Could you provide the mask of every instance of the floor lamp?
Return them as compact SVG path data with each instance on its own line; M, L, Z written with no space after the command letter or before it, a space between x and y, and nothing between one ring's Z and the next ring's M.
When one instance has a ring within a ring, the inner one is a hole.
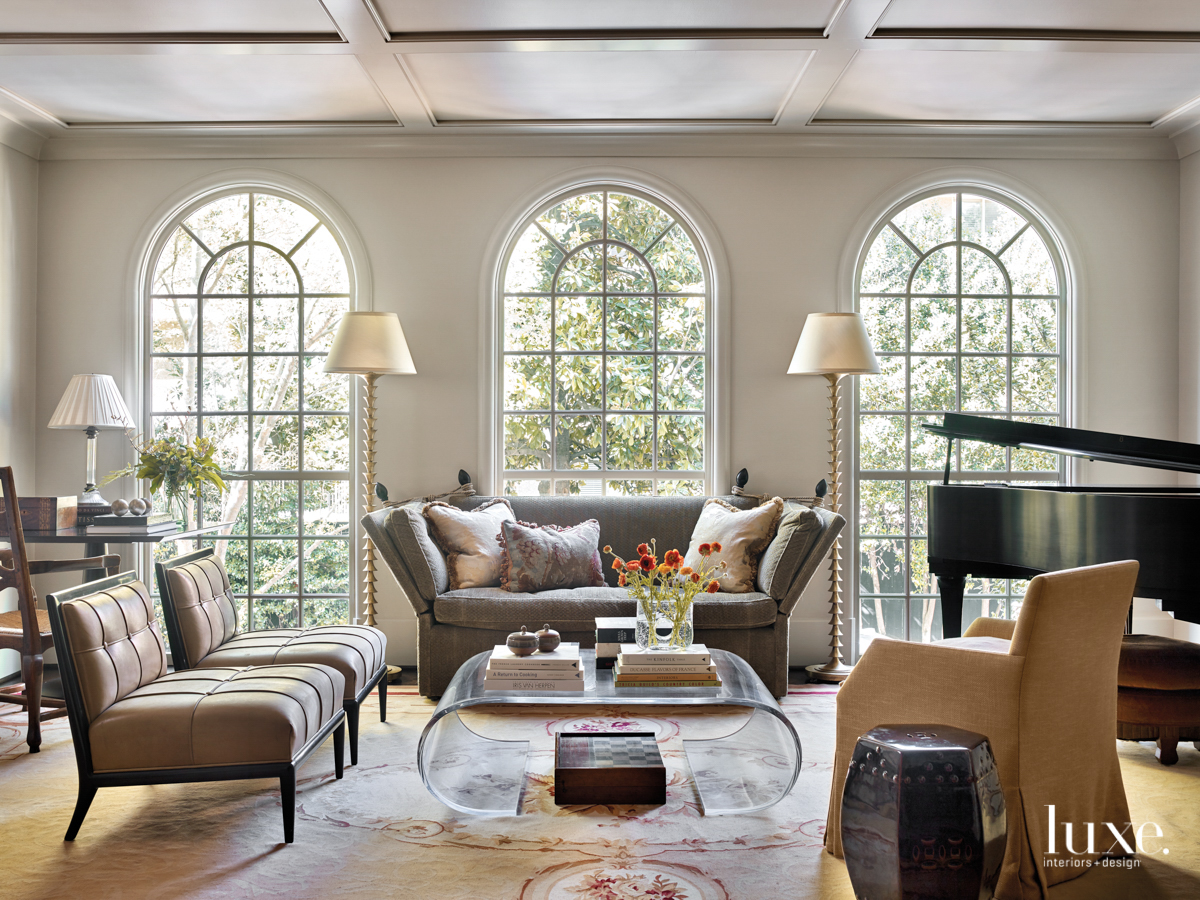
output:
M880 368L861 317L855 313L813 313L808 315L787 374L824 374L829 386L830 461L830 477L827 496L829 508L836 513L840 511L841 428L839 402L839 384L844 375L880 373ZM841 534L836 537L831 553L831 596L830 600L831 650L828 663L806 667L810 678L817 681L841 682L854 670L842 660Z
M366 408L364 432L364 465L363 472L365 513L375 510L375 385L380 374L417 374L398 316L394 313L372 312L347 312L340 323L324 367L325 373L348 373L364 376ZM363 590L366 625L376 625L375 590L375 549L370 538L363 533Z

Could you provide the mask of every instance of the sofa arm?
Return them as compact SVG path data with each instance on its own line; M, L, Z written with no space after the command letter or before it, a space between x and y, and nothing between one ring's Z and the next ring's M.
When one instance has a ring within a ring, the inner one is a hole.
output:
M1012 620L983 617L978 617L970 624L963 634L964 638L979 637L991 637L1011 641L1016 625L1016 620Z
M786 592L779 601L779 610L782 615L789 616L811 579L825 561L836 538L846 524L846 520L839 514L820 507L813 507L812 511L819 521L819 528L812 541L807 554L800 565Z
M373 541L381 556L414 609L417 615L431 611L433 597L423 597L390 526L389 521L395 510L386 507L363 516L361 522L369 537Z

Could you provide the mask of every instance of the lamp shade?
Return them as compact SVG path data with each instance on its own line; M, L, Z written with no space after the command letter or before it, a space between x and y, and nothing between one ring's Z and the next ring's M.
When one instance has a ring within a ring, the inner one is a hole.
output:
M374 374L417 374L398 316L394 313L374 312L346 312L342 319L325 362L324 371L328 373Z
M861 316L856 313L810 313L807 318L788 369L788 374L875 374L881 371Z
M134 428L135 424L112 376L104 374L80 374L72 377L49 423L50 428L74 428L125 429Z

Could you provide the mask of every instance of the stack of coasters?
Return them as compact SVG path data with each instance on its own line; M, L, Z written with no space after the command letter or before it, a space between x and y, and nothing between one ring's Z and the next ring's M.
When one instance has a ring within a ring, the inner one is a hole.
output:
M595 646L596 666L597 670L612 668L621 651L621 644L636 642L636 617L596 617L596 642Z
M539 651L530 656L519 657L505 645L495 646L485 672L484 683L485 690L583 692L585 688L578 643L562 643L553 651L545 652Z
M693 644L685 651L664 651L644 650L633 644L623 644L614 669L614 685L618 687L646 687L657 688L680 687L720 687L722 684L705 644Z
M664 804L666 800L666 773L654 733L649 732L624 733L560 733L555 736L555 805L590 804Z

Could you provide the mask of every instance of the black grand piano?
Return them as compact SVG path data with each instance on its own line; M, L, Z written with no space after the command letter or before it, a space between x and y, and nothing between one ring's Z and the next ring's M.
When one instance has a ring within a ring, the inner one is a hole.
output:
M944 484L930 486L928 500L928 547L930 572L937 577L942 604L943 637L959 637L966 576L1026 579L1044 572L1131 558L1141 563L1136 596L1156 599L1179 619L1200 623L1200 487L1128 487L1045 485L949 484L950 464L948 453ZM1065 454L1090 459L1200 474L1200 445L957 414L946 414L942 424L925 424L924 429L941 436Z

